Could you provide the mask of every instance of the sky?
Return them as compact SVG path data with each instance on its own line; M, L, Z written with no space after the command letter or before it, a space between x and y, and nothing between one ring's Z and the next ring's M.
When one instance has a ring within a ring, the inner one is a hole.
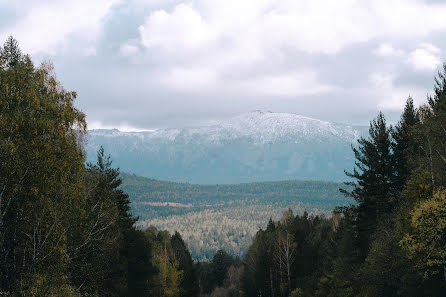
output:
M296 113L305 116L336 122L365 125L381 110L391 123L397 121L407 97L412 96L416 104L422 104L433 90L434 78L446 60L446 1L436 0L251 0L93 0L0 0L0 43L12 34L17 40L23 52L30 54L37 64L43 61L53 61L58 78L66 89L78 92L76 106L86 113L89 128L117 128L130 131L155 128L193 126L255 110Z

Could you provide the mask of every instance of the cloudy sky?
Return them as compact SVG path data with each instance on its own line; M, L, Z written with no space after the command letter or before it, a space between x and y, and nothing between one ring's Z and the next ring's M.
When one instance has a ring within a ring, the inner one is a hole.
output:
M86 112L90 128L115 127L128 130L194 125L258 109L296 113L325 120L355 124L366 124L381 109L392 122L397 119L407 97L412 95L416 103L422 103L433 88L434 77L446 58L446 0L335 0L190 0L75 0L0 0L0 39L4 41L11 34L18 40L23 51L30 54L36 62L47 60L53 61L59 79L66 88L78 92L77 106Z

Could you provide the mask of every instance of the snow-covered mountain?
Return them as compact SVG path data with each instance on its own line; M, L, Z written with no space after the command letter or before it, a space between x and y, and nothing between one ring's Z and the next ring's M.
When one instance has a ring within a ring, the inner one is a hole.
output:
M88 161L94 161L97 149L102 145L107 153L111 155L115 165L120 167L122 171L163 180L197 183L234 183L290 179L339 181L345 179L343 169L351 169L353 165L353 154L350 146L365 132L364 127L357 127L341 124L337 124L301 116L296 114L255 111L237 116L226 121L200 127L181 129L160 129L142 132L122 132L118 130L90 130L86 148Z

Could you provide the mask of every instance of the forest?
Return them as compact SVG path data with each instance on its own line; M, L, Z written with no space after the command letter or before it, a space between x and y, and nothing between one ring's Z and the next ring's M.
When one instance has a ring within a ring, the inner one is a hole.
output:
M245 255L236 257L221 249L206 261L196 262L180 233L160 230L152 226L136 228L137 218L131 213L131 202L122 184L119 170L113 167L110 157L100 148L95 163L85 163L84 149L86 130L85 114L75 107L76 92L66 91L56 78L54 68L48 61L36 67L29 56L21 52L15 38L9 37L0 51L0 296L160 296L179 297L208 296L254 297L345 296L446 296L446 65L436 78L432 95L418 108L410 97L397 125L388 125L382 112L370 122L369 136L361 138L353 149L356 160L346 171L346 184L339 189L352 203L341 203L326 215L304 212L295 214L292 209L285 211L280 219L271 219L255 235ZM280 184L259 185L259 187L284 186ZM177 202L198 203L177 198ZM237 192L237 185L231 191Z
M165 182L122 173L122 188L129 196L131 203L131 213L139 218L135 226L144 229L152 225L160 229L172 232L178 231L183 237L191 252L192 257L196 260L209 260L218 250L223 249L228 253L234 256L243 257L246 253L256 232L261 228L265 228L269 218L279 219L284 211L291 209L298 214L302 214L306 211L315 214L331 215L331 211L337 206L347 206L352 201L339 192L342 183L311 181L291 181L217 185L198 185L181 183Z

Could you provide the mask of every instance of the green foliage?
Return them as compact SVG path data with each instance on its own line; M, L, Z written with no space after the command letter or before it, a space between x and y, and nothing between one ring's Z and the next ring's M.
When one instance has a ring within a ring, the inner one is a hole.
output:
M295 288L297 289L293 290L289 296L290 297L303 297L304 295L303 290L300 288Z
M418 165L412 160L414 156L419 154L419 151L416 146L412 136L416 127L420 124L420 120L418 112L413 103L413 100L410 96L407 100L403 113L400 120L393 130L392 135L393 140L392 145L393 153L394 175L394 179L392 182L394 188L397 193L402 191L406 182L409 177L412 170Z
M436 80L435 93L426 104L415 110L411 97L396 128L388 127L381 112L371 123L368 138L361 138L354 151L356 158L355 169L346 175L354 180L342 192L357 202L349 205L333 192L340 185L332 183L287 181L283 182L206 186L162 182L123 174L123 186L118 169L113 169L111 159L100 148L96 164L84 164L83 141L86 130L85 115L72 105L77 93L65 91L57 81L50 63L35 67L29 56L22 54L15 40L11 36L0 50L0 296L131 296L196 297L202 295L233 297L362 296L443 296L446 291L446 138L446 64ZM205 230L198 245L210 244L214 250L208 249L210 262L194 263L189 249L179 232L158 231L146 218L137 224L148 228L144 231L135 228L136 220L130 212L131 198L135 214L150 210L154 222L176 211L180 218L194 223L180 225L176 219L169 221L169 229L188 228L181 232L188 242L194 232ZM242 254L241 245L248 248L243 260L230 255L221 248L228 246ZM310 215L302 210L309 206L314 210ZM321 208L328 214L335 207L331 216L321 215ZM223 235L217 231L230 225ZM280 219L276 214L287 208Z
M74 107L75 92L68 92L57 82L51 64L43 64L36 69L29 57L22 54L12 36L0 50L0 293L5 296L143 296L148 292L147 280L154 271L151 263L149 242L143 233L134 228L135 221L130 212L130 203L128 197L120 188L119 170L112 168L110 158L106 157L102 148L98 153L97 164L84 166L83 142L86 131L85 115Z
M248 296L287 296L298 288L297 292L313 291L327 266L329 260L327 251L333 239L333 220L318 216L310 216L305 213L301 216L294 216L291 211L286 211L279 222L270 221L266 230L259 230L252 245L248 251L245 261L245 266L241 278L241 287Z
M233 185L196 185L166 182L159 181L133 175L122 174L123 182L123 188L129 195L132 202L132 212L139 217L138 226L144 228L154 225L159 229L167 230L172 233L179 231L190 249L193 258L198 260L211 259L219 249L223 249L234 256L244 257L259 227L264 228L269 217L279 219L285 209L291 208L297 213L302 213L306 210L316 214L324 213L329 214L334 207L348 205L349 199L337 191L341 183L291 181L256 183ZM170 202L172 206L166 205L154 205L154 203Z
M178 232L175 232L171 239L171 244L173 249L175 253L175 257L178 262L178 269L183 272L183 276L181 280L180 286L181 288L180 292L180 296L185 297L194 297L199 295L200 291L197 273L190 253L186 245Z
M11 36L0 51L1 60L0 71L0 255L0 287L7 291L28 291L33 282L28 281L37 277L56 286L65 286L68 280L67 268L70 261L69 233L74 229L72 218L77 216L78 205L82 199L84 170L84 158L81 145L81 141L86 130L85 115L72 105L77 94L64 90L56 80L50 64L43 64L36 69L29 58L21 54L16 42Z
M412 212L411 223L412 230L404 236L400 244L408 250L410 258L413 258L417 269L422 274L423 278L427 279L433 276L438 276L446 280L446 192L442 190L435 193L432 199L426 200L420 203Z
M258 232L247 254L240 287L246 296L416 296L443 296L446 289L446 247L445 243L446 225L446 193L444 189L446 177L445 129L446 115L446 64L436 80L435 95L428 98L428 104L416 109L409 97L400 121L395 128L388 127L382 114L370 123L369 138L360 138L358 147L353 148L356 158L355 169L346 175L354 180L346 184L353 188L340 191L355 199L358 204L336 208L330 221L320 217L297 216L292 220L292 212L286 212L280 222L269 221L267 229ZM284 252L295 253L296 257L284 257ZM269 248L273 242L279 242L274 249ZM267 259L281 259L277 263ZM287 263L292 264L288 273Z

